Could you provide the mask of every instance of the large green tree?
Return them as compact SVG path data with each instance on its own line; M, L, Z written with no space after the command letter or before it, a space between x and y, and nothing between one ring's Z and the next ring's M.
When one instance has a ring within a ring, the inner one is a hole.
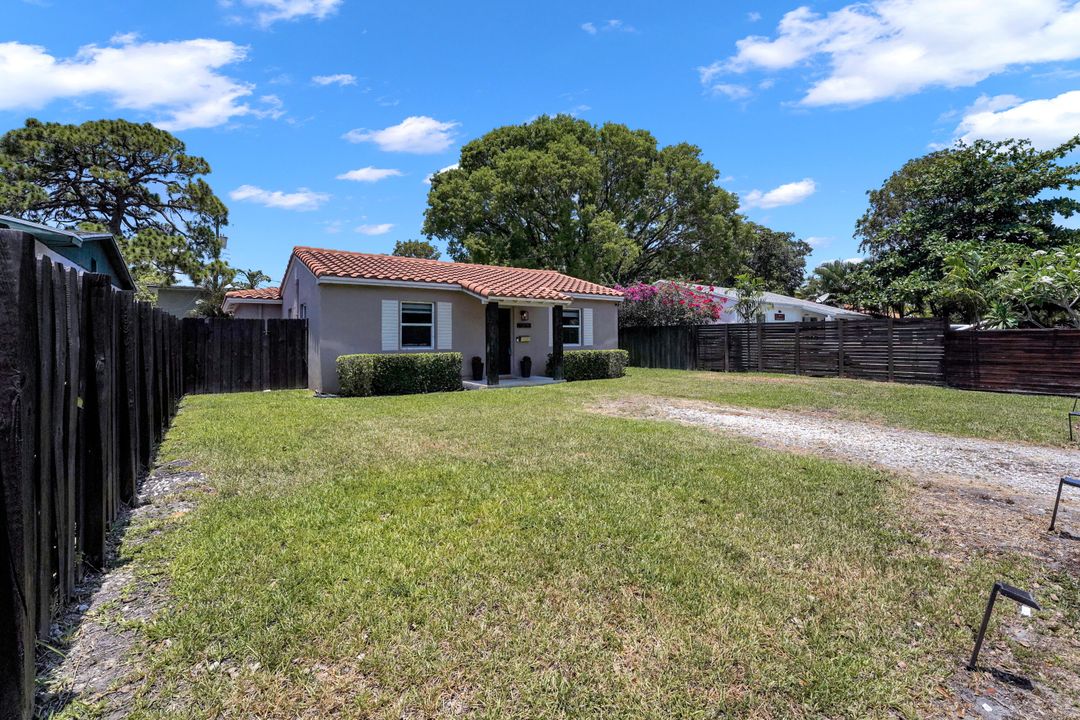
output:
M396 241L392 254L396 256L419 258L437 260L442 256L438 250L431 242L422 240L410 239L412 240Z
M455 260L554 269L592 280L623 283L666 276L713 280L728 279L738 271L741 258L734 245L738 223L736 196L718 187L716 168L701 159L699 148L685 143L661 147L650 133L613 123L598 126L561 114L541 117L524 125L500 127L463 146L458 167L433 176L424 223L424 234L447 241L449 253Z
M738 229L736 246L743 256L743 264L747 272L763 281L764 289L784 294L793 295L803 282L807 257L812 249L809 244L796 238L794 233L777 231L753 222L741 222Z
M1080 239L1080 231L1060 222L1080 211L1080 201L1064 192L1075 190L1080 181L1080 165L1063 162L1080 144L1079 136L1048 151L1036 149L1026 140L958 142L956 146L909 161L876 190L869 191L869 208L857 222L855 234L870 257L864 272L881 305L905 311L947 313L955 309L938 290L950 269L946 260L956 256L958 247L1000 256L1070 244Z
M174 281L176 273L184 273L197 282L214 273L224 242L221 230L228 222L228 211L203 178L211 169L205 159L187 153L184 143L172 135L149 124L137 124L122 120L98 120L75 125L48 123L29 118L23 126L0 136L0 212L58 225L105 229L117 237L137 278L150 278L165 285Z

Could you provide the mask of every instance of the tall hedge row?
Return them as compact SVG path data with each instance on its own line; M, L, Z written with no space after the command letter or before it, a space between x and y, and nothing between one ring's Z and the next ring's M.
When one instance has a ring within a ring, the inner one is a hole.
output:
M336 360L341 396L395 395L461 390L462 354L454 352L436 353L392 354L358 354L341 356Z

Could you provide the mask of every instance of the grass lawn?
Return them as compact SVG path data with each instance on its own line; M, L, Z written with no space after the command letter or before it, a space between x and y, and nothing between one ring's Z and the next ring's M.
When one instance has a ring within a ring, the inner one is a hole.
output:
M606 396L661 395L757 406L831 410L849 417L952 433L1059 443L1063 401L858 382L634 370L624 379L535 388L392 398L314 399L307 391L187 397L163 448L163 459L191 459L218 487L178 529L144 545L135 561L165 567L174 609L147 626L146 690L135 716L388 717L890 717L918 715L969 650L983 595L994 578L1026 579L1023 563L980 560L947 568L916 535L902 506L906 485L879 471L759 448L700 429L593 414L588 405Z

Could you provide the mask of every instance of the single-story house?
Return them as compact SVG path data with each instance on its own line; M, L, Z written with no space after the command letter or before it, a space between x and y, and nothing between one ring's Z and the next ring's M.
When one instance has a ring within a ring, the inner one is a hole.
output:
M616 349L618 345L618 304L624 299L620 291L550 270L492 266L303 247L295 247L279 288L228 292L223 307L236 317L268 317L307 318L309 325L309 386L318 391L332 393L339 389L335 362L340 355L359 353L405 353L451 351L463 354L462 377L471 377L474 356L483 360L487 384L494 385L502 378L519 376L523 358L531 358L533 375L547 375L547 356L555 349Z
M135 284L115 238L109 233L77 231L57 228L5 215L0 215L0 229L20 230L35 238L35 252L38 257L45 256L60 265L73 268L80 272L102 273L110 276L113 286L121 290L135 291Z
M765 323L821 321L867 319L867 315L858 312L771 292L764 292L762 310ZM737 323L746 322L734 310L738 295L736 289L699 284L686 284L684 285L698 293L712 297L713 301L721 306L721 316L712 324Z

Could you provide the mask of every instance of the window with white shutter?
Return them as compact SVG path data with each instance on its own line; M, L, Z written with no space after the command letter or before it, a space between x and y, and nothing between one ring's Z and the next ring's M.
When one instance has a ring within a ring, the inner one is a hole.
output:
M588 347L593 346L593 309L589 308L583 308L581 320L582 328L582 345Z
M395 300L382 300L381 317L381 347L383 351L398 351L399 320L398 309L398 302Z
M436 321L437 333L437 348L440 350L451 350L453 343L452 316L452 303L448 302L437 302L437 317Z

